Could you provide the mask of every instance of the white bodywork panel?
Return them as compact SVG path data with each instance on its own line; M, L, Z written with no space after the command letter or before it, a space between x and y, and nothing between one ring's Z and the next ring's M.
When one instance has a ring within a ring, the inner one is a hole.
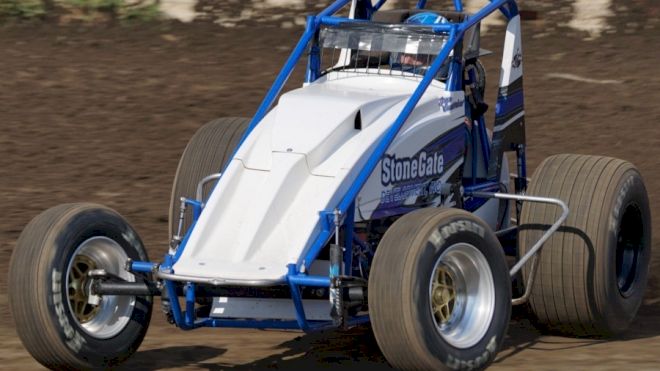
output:
M184 251L174 267L175 274L197 277L243 280L276 280L285 277L288 265L299 261L320 230L319 212L333 208L351 184L378 141L396 118L410 95L418 85L419 79L358 74L353 75L342 72L282 95L278 104L259 124L242 145L217 184L191 234ZM442 83L434 81L401 131L399 137L410 134L422 138L430 128L437 134L463 124L464 108L460 104L453 110L442 111L438 104L440 97L450 98ZM354 121L359 110L362 117L362 130L355 130ZM462 92L452 94L454 101L463 101Z
M500 82L499 86L507 86L516 80L522 77L523 73L522 64L522 48L520 27L520 16L517 15L511 19L507 25L503 54L502 55L502 72L500 76ZM515 63L516 67L512 68L514 64L514 58L520 58L519 62Z
M520 16L517 15L508 22L506 33L502 57L501 71L499 87L508 87L512 85L517 81L522 79L523 73L522 44L520 26ZM520 122L525 115L525 111L523 110L505 122L500 124L496 124L494 128L495 132L506 130L510 125Z
M213 191L189 238L184 251L173 267L175 274L193 277L232 280L285 280L288 264L299 263L321 229L319 213L324 210L332 210L350 186L378 142L397 117L410 95L419 84L419 78L333 72L310 84L282 95L277 106L268 113L240 147ZM464 98L462 92L446 92L442 82L433 81L390 148L387 153L400 158L412 156L432 140L447 132L464 130ZM376 207L372 199L380 198L385 187L380 180L382 164L379 164L362 191L357 209L366 219ZM449 167L441 169L439 160L434 163L440 177L458 168L463 161L462 154ZM355 129L355 117L359 110L361 117L362 129Z

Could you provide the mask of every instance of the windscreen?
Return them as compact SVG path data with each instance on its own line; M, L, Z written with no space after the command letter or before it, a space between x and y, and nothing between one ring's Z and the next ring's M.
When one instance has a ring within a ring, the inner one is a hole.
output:
M447 34L436 34L427 27L422 27L414 25L368 23L349 23L334 27L321 27L319 43L322 51L321 59L322 67L326 73L332 71L342 71L366 73L383 73L396 74L402 76L422 76L443 48L448 38ZM446 70L441 72L446 76Z
M321 27L320 42L322 48L329 49L348 49L366 52L379 52L438 55L447 40L447 35L434 33L426 27L407 25L364 23L353 23L335 27Z

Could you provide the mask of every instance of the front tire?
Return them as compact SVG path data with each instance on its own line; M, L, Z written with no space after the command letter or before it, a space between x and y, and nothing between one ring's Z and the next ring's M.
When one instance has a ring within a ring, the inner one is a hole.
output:
M505 336L511 312L511 284L503 251L495 235L482 220L462 210L427 208L407 214L394 223L382 238L375 255L369 280L369 304L372 327L377 341L388 362L396 368L421 370L482 369L492 362Z
M26 348L37 361L50 369L81 369L104 368L116 366L135 352L143 340L151 317L152 297L118 296L104 296L97 305L89 301L89 285L88 272L94 269L103 269L128 281L134 281L139 277L123 269L127 259L149 261L141 240L127 222L113 210L95 204L65 204L50 209L35 217L26 227L19 238L10 263L9 280L9 299L18 334Z

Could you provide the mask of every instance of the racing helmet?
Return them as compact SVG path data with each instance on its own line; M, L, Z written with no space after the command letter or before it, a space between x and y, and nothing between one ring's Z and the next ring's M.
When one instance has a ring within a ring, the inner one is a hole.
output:
M423 74L429 66L433 59L430 55L414 55L402 53L392 53L390 56L390 65L393 70L400 70L403 72L409 72ZM404 22L405 24L428 25L441 24L450 23L445 17L434 12L428 11L415 14L407 18ZM446 62L441 68L437 78L446 77L448 68Z
M406 24L413 24L428 25L450 23L447 19L440 15L434 12L421 12L408 17L405 21Z

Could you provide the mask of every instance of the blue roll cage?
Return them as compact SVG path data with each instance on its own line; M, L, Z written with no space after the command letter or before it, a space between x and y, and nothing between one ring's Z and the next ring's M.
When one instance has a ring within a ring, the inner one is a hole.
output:
M289 265L285 284L289 286L296 313L296 320L252 320L195 318L195 283L185 282L185 311L179 304L175 281L163 280L164 288L169 298L174 322L179 327L186 330L202 327L218 327L300 329L306 332L335 326L332 321L311 321L306 319L302 300L301 287L330 287L331 276L312 276L305 273L335 233L335 216L338 212L343 217L339 224L344 227L344 246L350 246L361 243L354 236L354 214L356 197L408 118L447 58L462 39L466 31L492 13L499 9L509 20L519 14L516 0L490 0L489 4L462 22L427 26L436 33L448 35L447 41L394 122L380 141L353 183L334 209L320 211L321 232L317 235L308 251L294 264ZM320 49L315 41L322 25L333 26L351 22L369 22L373 13L380 9L388 0L380 0L374 5L368 0L357 0L355 14L359 14L365 19L351 19L334 16L352 0L337 0L317 15L307 17L305 31L258 108L241 140L241 144L264 117L272 106L302 55L309 50L305 78L307 82L314 82L320 75ZM193 221L175 254L167 254L162 264L135 261L130 264L133 272L151 273L158 270L170 271L183 251L202 209L202 204L195 200L185 200L193 210ZM463 67L462 55L456 51L450 62L449 76L446 86L446 91L458 91L463 89L462 73ZM495 179L480 180L473 176L464 184L466 193L499 189L499 182ZM482 155L487 165L490 160L490 151L484 119L479 117L478 131L473 130L473 143L477 140L481 141ZM352 275L352 248L344 251L344 275ZM524 179L526 175L524 151L518 151L518 177ZM353 325L369 321L368 314L347 318L347 325ZM463 12L462 0L454 0L455 11ZM416 9L425 9L427 0L418 0ZM476 156L472 155L472 167L476 166ZM466 113L471 108L466 100Z

